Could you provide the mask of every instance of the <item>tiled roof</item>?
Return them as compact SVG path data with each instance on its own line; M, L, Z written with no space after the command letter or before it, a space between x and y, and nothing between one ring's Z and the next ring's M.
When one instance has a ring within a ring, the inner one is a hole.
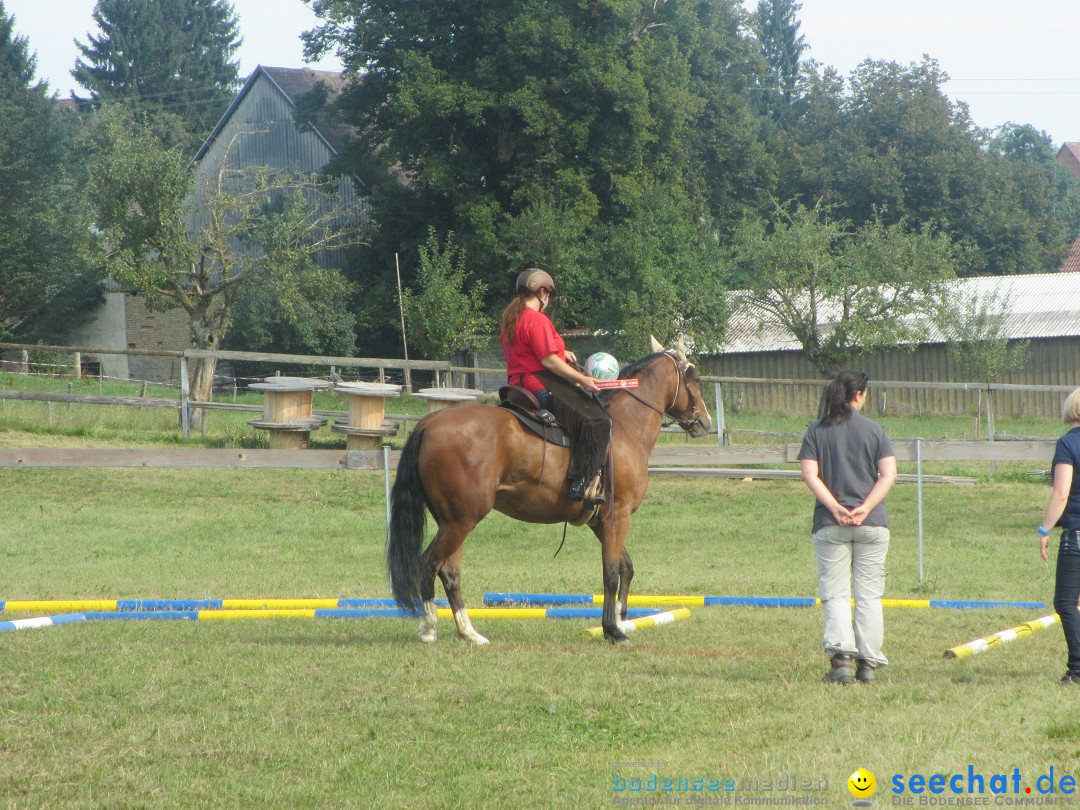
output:
M1071 170L1080 178L1080 142L1067 142L1062 145L1057 154L1057 159Z
M1080 236L1072 245L1068 255L1060 268L1059 272L1065 273L1076 272L1080 272Z
M1016 339L1080 336L1080 273L1050 273L959 279L952 285L957 303L977 297L984 302L990 295L1009 306L1003 324L1003 335ZM800 351L802 347L792 336L775 323L771 323L759 312L744 305L736 310L729 321L727 338L720 350L725 353L749 353L779 351ZM927 342L940 342L944 338L933 333ZM739 292L734 292L732 297L739 298Z

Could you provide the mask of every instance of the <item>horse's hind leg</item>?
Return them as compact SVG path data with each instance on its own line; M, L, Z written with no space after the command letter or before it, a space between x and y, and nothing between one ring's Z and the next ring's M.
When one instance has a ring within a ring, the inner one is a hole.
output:
M461 593L461 567L462 545L458 547L444 563L438 572L448 599L457 627L459 637L478 645L488 644L489 640L477 632L472 625L467 613Z
M436 541L434 539L422 556L421 567L420 590L423 611L421 616L418 637L421 642L428 643L434 643L437 639L437 608L435 603L434 584L436 569L432 561L430 552Z
M422 569L421 592L424 611L421 621L419 637L421 641L434 642L436 638L435 628L437 617L434 595L434 580L436 573L441 580L453 613L459 637L478 645L489 644L488 640L474 629L466 611L460 587L461 577L461 559L464 540L475 524L459 524L447 522L442 525L424 554Z

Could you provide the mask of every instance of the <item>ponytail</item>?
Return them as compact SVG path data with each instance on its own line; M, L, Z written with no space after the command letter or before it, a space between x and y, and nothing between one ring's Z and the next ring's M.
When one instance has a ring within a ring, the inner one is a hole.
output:
M525 308L525 304L526 298L533 293L526 292L525 294L519 294L515 296L505 308L501 320L501 334L507 345L515 343L517 326L520 318Z
M859 392L865 391L868 385L868 375L863 372L846 370L840 372L828 385L823 395L820 410L820 425L826 427L848 421L853 413L853 409L850 404Z

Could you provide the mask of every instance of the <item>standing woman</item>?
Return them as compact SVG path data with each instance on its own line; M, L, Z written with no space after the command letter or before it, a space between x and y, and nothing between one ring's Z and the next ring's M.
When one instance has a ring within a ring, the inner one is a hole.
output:
M830 658L831 667L823 679L832 683L872 682L876 668L889 663L881 650L884 632L881 601L886 573L884 566L890 538L884 499L896 480L896 461L889 439L880 426L860 413L867 398L868 377L866 373L844 370L827 386L819 419L810 424L799 452L803 480L817 499L813 519L812 537L819 572L819 594L824 607L824 628L823 649ZM851 607L852 594L855 600L854 622ZM853 657L857 672L852 673Z
M546 271L530 267L517 276L515 296L503 312L500 335L510 384L526 388L536 396L542 407L550 409L568 433L571 441L567 496L571 501L583 501L589 483L600 470L607 458L610 435L610 419L606 410L595 395L600 391L594 379L576 369L577 358L572 351L565 350L565 343L546 314L555 292L554 280ZM593 499L594 503L602 502L605 496L601 492Z
M1080 476L1074 475L1080 456L1080 388L1070 393L1063 406L1062 419L1070 428L1057 442L1053 459L1053 488L1042 522L1036 529L1039 536L1041 558L1047 562L1047 547L1052 525L1061 527L1055 582L1054 607L1060 619L1068 649L1068 669L1060 681L1062 685L1080 683L1080 611L1077 606L1080 595L1080 546L1077 541L1080 530Z

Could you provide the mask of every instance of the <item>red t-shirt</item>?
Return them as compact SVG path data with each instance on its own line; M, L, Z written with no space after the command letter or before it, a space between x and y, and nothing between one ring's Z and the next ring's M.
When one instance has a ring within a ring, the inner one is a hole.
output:
M505 335L501 335L509 382L515 385L520 385L531 391L545 389L544 384L533 374L544 369L541 359L556 353L560 359L565 361L565 342L557 332L549 318L540 312L526 306L519 319L513 343L508 344Z

